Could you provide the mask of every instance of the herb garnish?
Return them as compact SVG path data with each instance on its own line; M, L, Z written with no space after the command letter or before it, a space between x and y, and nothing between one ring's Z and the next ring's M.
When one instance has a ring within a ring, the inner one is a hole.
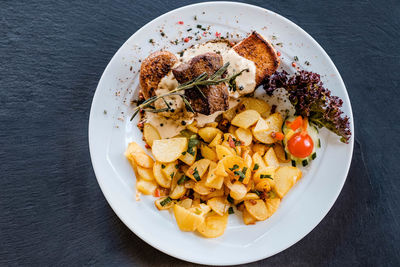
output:
M197 135L193 135L189 138L188 145L187 153L192 154L190 155L195 156L195 154L194 147L195 147L199 144L199 140L197 139Z
M232 168L229 168L229 170L233 171L239 168L240 167L236 164L234 164Z
M273 180L272 176L268 174L261 174L260 177L262 179L267 178Z
M232 207L229 207L228 212L228 214L234 214L234 211Z
M158 100L158 99L176 95L182 98L186 106L190 111L194 113L194 111L189 102L184 94L178 93L188 89L195 88L202 92L201 90L201 86L205 86L216 85L221 83L226 82L230 83L231 81L235 80L237 76L241 75L241 73L248 69L241 70L240 72L236 73L229 77L222 78L222 76L226 71L230 63L226 62L219 70L217 70L214 74L210 76L206 73L200 75L192 80L185 83L181 84L175 89L165 94L160 95L151 97L143 102L143 103L134 108L134 112L130 120L131 120L142 110L154 113L158 113L166 111L172 111L168 107L160 109L155 109L151 104Z
M164 169L166 166L163 164L161 164L161 168Z
M227 197L227 201L230 203L234 203L234 199L229 195Z
M161 206L164 206L171 202L173 200L169 197L166 198L162 201L160 203Z
M189 179L186 175L183 175L177 182L178 185L181 185Z
M197 180L195 181L200 181L201 179L199 175L199 173L197 169L197 168L196 166L193 172L193 177Z
M253 170L258 170L259 168L259 164L255 163Z
M244 178L245 180L245 176L247 169L247 167L243 167L242 171L234 171L234 174L240 177L239 178L238 180L241 182L243 182Z

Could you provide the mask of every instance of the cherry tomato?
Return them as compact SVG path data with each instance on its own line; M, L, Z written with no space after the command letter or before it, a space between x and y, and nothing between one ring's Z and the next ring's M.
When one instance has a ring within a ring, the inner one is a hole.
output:
M289 139L288 144L288 148L290 153L294 156L300 158L305 158L311 155L314 146L312 138L307 134L301 133L296 133Z

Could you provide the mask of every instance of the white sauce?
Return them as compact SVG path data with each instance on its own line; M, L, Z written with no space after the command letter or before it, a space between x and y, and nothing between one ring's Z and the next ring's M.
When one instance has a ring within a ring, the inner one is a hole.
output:
M175 78L171 70L165 77L163 77L158 85L158 89L167 89L170 91L174 89L178 86L178 82ZM177 66L176 64L174 67Z
M230 49L222 54L223 59L224 63L229 62L230 64L228 67L228 77L243 70L248 69L245 71L235 79L236 85L236 91L234 91L229 88L229 95L236 98L242 95L251 93L255 90L256 84L255 78L256 76L256 67L254 62L245 58L241 56L234 50Z

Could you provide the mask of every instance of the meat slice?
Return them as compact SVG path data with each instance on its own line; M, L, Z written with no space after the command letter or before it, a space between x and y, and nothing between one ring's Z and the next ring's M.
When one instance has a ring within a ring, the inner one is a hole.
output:
M254 62L256 66L256 86L260 85L263 80L268 76L274 73L277 69L279 65L280 61L274 48L269 41L265 40L261 35L254 31L253 33L234 46L233 49L241 56L245 58Z
M227 86L223 83L210 86L204 86L200 87L204 95L204 96L195 88L185 90L185 94L188 98L193 109L197 112L202 114L209 115L217 111L223 111L228 109L229 103L228 99L229 97ZM205 72L210 76L223 66L223 60L221 55L210 52L193 57L188 63L184 63L173 69L172 72L179 83L184 83L192 80Z
M166 76L173 66L177 61L176 57L173 53L166 51L158 51L151 54L142 62L140 72L140 82L141 92L146 100L147 99L155 95L155 90L157 89L158 85L163 77Z

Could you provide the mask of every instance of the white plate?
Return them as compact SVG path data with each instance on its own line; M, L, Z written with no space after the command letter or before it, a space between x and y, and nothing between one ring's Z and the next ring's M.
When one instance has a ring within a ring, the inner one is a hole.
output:
M243 37L252 30L256 30L274 43L278 51L282 53L282 68L293 71L292 63L294 55L299 58L298 64L305 69L320 73L327 88L344 100L343 110L351 119L352 134L354 133L351 106L344 84L336 68L329 57L316 41L294 23L275 13L259 7L240 3L222 2L209 2L182 7L165 14L152 21L133 34L114 56L103 73L97 88L92 104L89 123L89 140L91 157L96 176L106 199L120 219L138 236L152 246L172 256L188 261L202 264L225 265L241 264L259 260L273 255L293 245L311 231L323 218L331 208L339 194L345 181L351 161L354 137L350 140L350 144L342 144L334 134L322 132L322 146L317 157L302 179L297 183L283 200L279 210L269 219L252 226L245 226L236 214L230 216L228 226L224 235L215 239L205 239L193 233L180 232L172 215L166 211L161 212L155 209L153 196L142 196L140 201L135 201L135 176L123 153L129 142L135 141L143 145L142 136L136 126L136 122L128 122L133 109L128 103L137 96L139 60L144 58L151 52L165 47L175 53L195 43L194 40L176 45L169 44L169 40L180 39L189 35L186 29L190 28L196 29L196 25L211 26L210 30L213 34L199 42L214 38L216 30L224 36L226 32L238 34ZM168 38L160 36L160 29L164 30ZM148 39L153 39L156 44L152 45ZM177 21L184 21L185 25L179 25ZM312 64L305 65L306 60ZM282 43L282 47L275 44ZM196 14L198 21L194 20Z

